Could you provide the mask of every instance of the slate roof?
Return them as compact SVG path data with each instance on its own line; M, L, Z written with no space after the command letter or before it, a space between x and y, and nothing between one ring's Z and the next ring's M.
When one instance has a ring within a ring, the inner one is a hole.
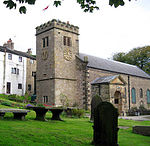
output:
M12 50L6 47L0 46L0 52L5 52L5 50L8 54L9 53L17 55L24 57L30 58L31 59L36 60L36 58L35 57L28 54L28 53L15 50Z
M142 70L138 67L137 66L124 63L116 61L115 61L108 59L104 59L97 57L85 54L80 53L78 57L82 60L84 60L84 56L87 56L88 58L88 62L87 66L93 68L102 70L109 71L122 74L130 75L139 77L148 78L150 79L150 75L149 75Z
M93 82L92 80L91 84L98 84L105 83L109 83L117 77L119 77L119 75L114 75L116 76L106 76L98 78L96 78Z

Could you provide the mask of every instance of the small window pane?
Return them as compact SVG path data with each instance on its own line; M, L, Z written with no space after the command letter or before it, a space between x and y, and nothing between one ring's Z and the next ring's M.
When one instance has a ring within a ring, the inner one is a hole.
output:
M11 60L12 60L12 54L8 54L8 59Z
M19 62L22 62L22 58L23 57L19 56Z
M28 84L28 91L31 91L31 84Z
M136 93L135 88L132 88L131 92L132 94L132 103L135 104L136 102Z
M115 99L115 104L119 104L119 99Z
M18 84L18 89L22 89L22 84Z
M140 92L140 98L143 98L143 91L141 87Z
M150 104L150 90L148 88L147 91L147 103Z

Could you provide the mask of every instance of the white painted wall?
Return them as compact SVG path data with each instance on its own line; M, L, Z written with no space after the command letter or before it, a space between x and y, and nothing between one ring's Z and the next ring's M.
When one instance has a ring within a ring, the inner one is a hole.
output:
M3 78L4 66L3 68L4 65L4 61L3 63L4 59L4 52L0 52L0 93L3 93Z
M24 95L26 90L26 64L27 60L26 57L22 57L22 62L19 62L19 56L14 54L12 54L12 60L9 60L8 58L8 54L10 53L6 53L6 73L5 86L5 90L4 92L2 87L3 85L3 76L4 64L3 66L4 60L4 53L2 52L0 52L0 93L4 93L7 94L6 91L7 86L7 82L10 82L11 84L11 90L10 94ZM20 69L19 70L19 74L13 74L12 72L12 68ZM18 84L22 84L22 89L18 89Z

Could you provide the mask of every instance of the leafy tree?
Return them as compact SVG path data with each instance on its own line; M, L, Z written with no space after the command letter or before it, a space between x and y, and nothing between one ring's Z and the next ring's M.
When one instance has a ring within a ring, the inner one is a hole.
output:
M30 5L34 5L37 0L4 0L4 2L3 2L6 6L6 7L10 9L15 8L16 10L17 4L21 4L23 5L19 7L19 12L22 13L26 13L27 9L26 8L23 4L25 4L25 3ZM98 9L97 10L100 8L96 5L96 0L77 0L77 2L84 11L85 12L93 12L94 9ZM114 6L115 8L119 6L123 6L125 4L124 0L109 0L109 4L110 6ZM61 5L62 0L52 0L54 1L53 4L53 5L57 7ZM130 1L132 0L128 0Z
M125 53L121 52L113 55L113 60L114 60L130 64L138 66L140 68L149 74L150 74L150 46L144 46L146 47L141 47L135 48L130 51L127 53Z

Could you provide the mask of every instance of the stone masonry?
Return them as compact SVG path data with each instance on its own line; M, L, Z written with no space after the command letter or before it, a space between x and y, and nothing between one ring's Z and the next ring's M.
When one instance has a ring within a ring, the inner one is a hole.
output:
M124 113L129 109L133 107L139 108L141 105L149 109L150 105L147 101L147 90L150 89L150 76L134 66L125 65L125 67L128 67L130 71L128 72L122 72L122 70L118 70L114 71L110 70L93 67L89 59L85 54L83 58L80 57L79 48L79 27L69 24L69 22L65 23L58 20L53 20L41 25L36 28L36 47L37 57L36 55L37 63L37 72L36 76L37 86L37 99L38 103L54 104L57 106L63 105L60 99L62 95L66 98L69 103L69 106L76 106L87 109L90 108L90 105L93 94L93 90L91 84L91 82L98 78L106 76L113 76L118 75L119 77L114 80L109 84L100 84L101 88L101 97L105 100L103 101L108 101L115 105L119 110L120 113ZM131 91L133 87L136 92L136 103L132 103L132 95ZM136 69L135 75L129 72L132 70ZM143 97L140 97L140 88L143 92ZM98 64L98 62L93 62L94 65ZM139 76L137 72L140 72ZM105 67L105 64L102 65Z

